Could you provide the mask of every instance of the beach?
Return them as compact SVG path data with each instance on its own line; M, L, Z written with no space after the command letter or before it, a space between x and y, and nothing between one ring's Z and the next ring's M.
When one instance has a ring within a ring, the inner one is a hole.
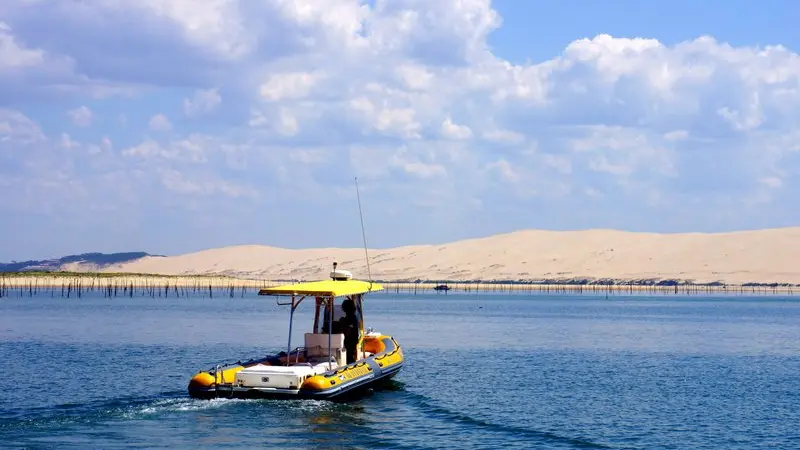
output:
M33 290L40 288L126 290L126 288L156 292L246 289L255 289L288 283L326 279L335 260L339 268L351 271L356 279L380 281L386 291L403 292L428 291L445 284L453 292L568 292L624 291L629 292L728 292L777 292L794 293L800 285L800 227L728 233L698 233L676 234L636 233L607 230L568 231L564 232L529 230L438 245L424 245L369 250L370 266L367 271L363 248L288 249L258 245L226 247L174 256L157 257L149 256L130 262L99 267L72 262L60 268L64 272L5 274L0 279L0 287Z
M217 248L179 255L162 257L149 256L130 262L98 268L74 263L61 268L68 271L182 276L175 282L194 284L198 275L218 277L226 283L233 278L257 284L266 280L311 280L327 278L335 260L340 269L350 270L355 278L399 282L478 282L495 281L555 284L576 283L650 284L667 281L683 284L747 285L751 283L766 284L800 284L800 227L723 233L684 233L676 234L640 233L612 230L557 231L527 230L442 244L406 246L388 249L369 249L370 266L367 270L363 248L288 249L263 245L248 245Z

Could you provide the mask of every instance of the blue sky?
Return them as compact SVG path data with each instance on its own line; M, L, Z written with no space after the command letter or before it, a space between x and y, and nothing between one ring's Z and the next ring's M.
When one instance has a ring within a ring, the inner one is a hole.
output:
M529 228L562 229L610 228L650 232L723 231L798 225L800 209L793 206L800 191L800 63L797 28L790 21L800 15L800 5L790 2L707 1L633 2L474 0L404 0L360 2L353 0L210 0L32 1L10 0L0 4L0 183L4 233L0 234L0 261L50 257L85 251L136 251L175 254L228 245L263 244L290 248L360 246L361 238L353 178L358 175L370 247L446 242Z

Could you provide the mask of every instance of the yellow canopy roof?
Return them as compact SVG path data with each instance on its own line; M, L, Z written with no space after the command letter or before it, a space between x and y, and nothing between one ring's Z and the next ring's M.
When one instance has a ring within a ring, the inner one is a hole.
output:
M258 295L287 295L330 296L336 297L366 293L372 291L379 291L383 289L380 284L356 280L325 280L323 281L307 282L260 289Z

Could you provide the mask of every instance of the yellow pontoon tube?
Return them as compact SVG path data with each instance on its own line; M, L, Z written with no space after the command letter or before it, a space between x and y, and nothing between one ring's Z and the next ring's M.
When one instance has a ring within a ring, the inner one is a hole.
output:
M402 349L394 338L368 329L365 333L363 322L363 300L366 293L382 290L382 286L372 282L353 280L350 272L336 269L336 262L330 280L280 286L261 289L258 294L284 297L291 300L280 304L290 305L289 339L286 351L263 358L217 366L211 370L198 372L189 383L188 389L190 397L207 399L216 397L247 398L308 398L329 399L338 398L374 387L396 375L403 366L404 358ZM291 338L294 311L306 297L315 298L315 314L312 331L304 334L304 345L292 349ZM335 299L342 299L341 308L346 313L337 320L335 316Z

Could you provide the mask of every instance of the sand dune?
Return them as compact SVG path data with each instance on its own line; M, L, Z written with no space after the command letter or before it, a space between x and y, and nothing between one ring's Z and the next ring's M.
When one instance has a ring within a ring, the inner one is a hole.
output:
M712 234L698 233L673 234L637 233L610 230L558 231L527 230L440 245L426 245L370 250L370 262L373 279L392 280L531 280L585 278L640 279L678 279L704 283L718 281L731 284L754 282L800 283L800 227ZM102 271L179 275L216 274L247 278L276 279L317 279L326 277L335 259L342 268L351 270L357 278L367 278L363 248L285 249L266 246L250 245L227 247L168 257L146 257L133 262L106 267Z

